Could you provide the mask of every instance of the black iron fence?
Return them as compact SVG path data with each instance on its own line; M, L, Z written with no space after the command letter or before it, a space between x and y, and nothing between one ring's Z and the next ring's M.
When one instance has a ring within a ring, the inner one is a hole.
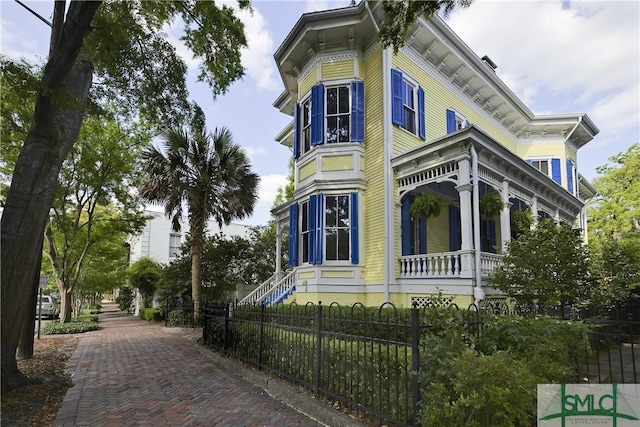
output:
M203 337L204 343L248 364L302 386L331 403L347 409L352 413L373 419L386 425L415 426L420 398L420 389L417 373L420 369L420 339L428 331L437 334L442 325L432 316L424 316L425 308L414 306L411 310L397 309L390 303L378 308L367 308L359 304L346 308L334 303L328 306L309 304L301 306L295 304L270 307L208 302L205 306ZM576 366L576 382L640 382L640 374L636 369L636 358L640 356L639 321L608 321L592 319L593 329L590 346ZM469 338L482 335L484 311L510 315L539 313L541 308L521 307L509 310L503 304L487 305L480 313L473 304L466 310L457 310L456 321L461 323ZM554 314L566 317L561 311Z
M172 299L168 299L165 305L164 310L165 327L189 327L193 328L195 324L194 305L192 299L177 297Z
M391 303L374 310L359 304L346 308L334 303L328 306L310 304L304 305L244 306L208 302L205 306L203 335L204 343L246 363L301 385L332 403L348 408L350 412L383 421L387 424L407 426L414 425L420 396L417 374L420 367L419 342L422 328L433 327L420 320L420 310L397 310ZM463 311L462 315L470 333L479 333L482 324L475 310Z

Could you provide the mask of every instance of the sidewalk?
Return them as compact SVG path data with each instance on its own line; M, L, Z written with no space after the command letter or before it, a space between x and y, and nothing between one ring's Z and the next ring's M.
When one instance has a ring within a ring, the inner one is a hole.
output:
M262 389L230 370L220 367L195 349L193 343L201 334L197 332L171 333L163 330L161 325L150 323L113 309L107 305L100 317L100 330L82 334L79 344L68 362L68 369L73 375L73 387L68 390L53 426L218 426L222 427L287 426L317 426L321 424L271 396Z

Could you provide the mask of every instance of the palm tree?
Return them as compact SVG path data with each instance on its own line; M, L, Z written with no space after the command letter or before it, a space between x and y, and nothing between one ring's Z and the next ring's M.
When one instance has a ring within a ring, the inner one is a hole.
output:
M258 197L257 192L259 176L251 171L251 165L243 149L233 142L231 133L225 128L217 129L212 133L207 133L203 126L192 126L191 131L184 129L169 130L164 135L159 147L150 144L142 153L143 171L140 187L140 196L145 202L165 205L165 215L172 218L172 226L175 231L180 231L180 222L185 206L188 212L189 224L188 240L191 250L192 297L196 316L200 313L202 289L200 254L202 250L206 225L209 218L215 219L219 225L228 224L234 219L241 219L251 214Z

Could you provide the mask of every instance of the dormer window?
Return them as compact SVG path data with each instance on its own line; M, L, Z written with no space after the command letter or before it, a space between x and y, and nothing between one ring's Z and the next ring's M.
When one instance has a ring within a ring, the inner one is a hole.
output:
M465 128L469 126L469 122L463 115L456 111L451 109L447 109L446 111L447 129L447 133L451 133Z

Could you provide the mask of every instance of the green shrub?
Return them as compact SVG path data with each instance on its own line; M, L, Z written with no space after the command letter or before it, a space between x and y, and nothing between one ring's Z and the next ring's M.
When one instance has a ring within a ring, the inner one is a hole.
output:
M149 308L144 308L139 310L139 317L144 320L157 322L162 320L162 313L159 309Z
M420 425L427 426L445 425L474 427L479 426L496 427L505 426L535 426L537 382L525 362L505 352L499 352L492 355L482 355L471 349L467 349L455 359L445 361L443 367L447 373L431 384L429 389L423 398L423 403L418 417Z
M169 326L182 326L191 325L192 321L192 314L184 310L174 310L169 312L168 316L168 320L167 322Z
M87 332L99 329L99 326L97 322L82 320L78 319L74 319L70 322L66 323L62 323L55 321L49 322L45 324L41 331L43 335L64 334L70 334Z

